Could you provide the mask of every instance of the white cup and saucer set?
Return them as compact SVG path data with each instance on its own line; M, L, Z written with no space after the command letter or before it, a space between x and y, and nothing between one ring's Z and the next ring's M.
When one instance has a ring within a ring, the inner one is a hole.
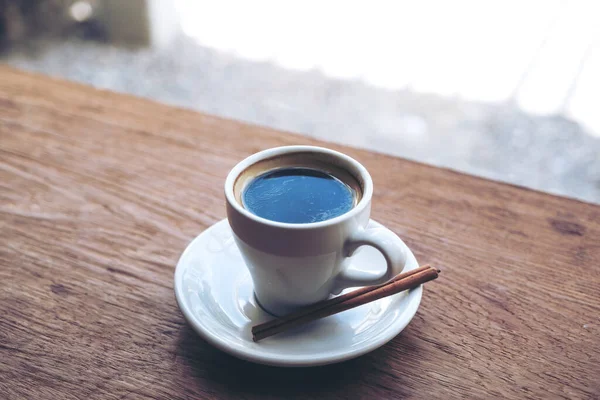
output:
M413 253L397 235L379 223L370 219L373 182L366 168L351 157L329 149L310 146L285 146L262 151L247 158L235 166L227 176L225 186L227 218L206 229L189 244L177 263L174 285L177 302L187 321L204 340L223 351L241 359L272 366L303 367L330 364L355 358L382 346L401 332L417 312L423 292L422 286L371 302L255 342L251 332L252 327L336 295L364 286L380 284L399 274L419 267ZM354 182L359 193L351 209L340 215L316 222L302 223L281 222L259 216L249 211L242 200L244 191L260 173L274 168L308 167L323 170L341 179Z

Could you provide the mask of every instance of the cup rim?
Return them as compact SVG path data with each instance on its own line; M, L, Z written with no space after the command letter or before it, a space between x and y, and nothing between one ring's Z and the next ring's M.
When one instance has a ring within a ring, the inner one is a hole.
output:
M225 183L225 193L226 199L230 206L237 212L247 218L267 226L297 230L306 230L331 226L352 218L359 214L368 206L372 198L373 188L372 178L366 168L356 160L349 156L337 151L322 147L305 145L293 145L291 146L284 146L267 149L256 153L244 159L234 166L227 176ZM326 154L340 159L347 163L352 164L359 173L364 184L362 196L357 205L349 211L339 216L323 221L308 223L290 223L274 221L253 214L241 206L235 198L234 191L234 185L238 176L245 170L252 165L262 160L285 154L301 153L302 152L312 152Z

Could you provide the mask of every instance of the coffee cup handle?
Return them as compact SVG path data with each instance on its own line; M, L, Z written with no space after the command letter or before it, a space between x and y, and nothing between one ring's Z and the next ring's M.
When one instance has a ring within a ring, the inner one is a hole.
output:
M386 282L396 275L402 272L406 263L406 259L405 246L401 240L395 233L383 227L367 229L361 228L354 232L346 242L344 248L344 255L350 258L357 248L364 245L371 246L379 250L384 257L387 265L384 274L375 274L371 271L366 271L347 267L339 272L334 285L332 293L337 294L346 288L351 287L375 285Z

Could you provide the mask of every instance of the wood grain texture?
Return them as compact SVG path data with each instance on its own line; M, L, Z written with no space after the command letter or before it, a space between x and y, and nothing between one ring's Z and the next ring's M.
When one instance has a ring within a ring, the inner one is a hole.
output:
M358 159L370 170L375 182L373 218L385 223L408 243L420 262L442 267L442 279L428 285L419 312L406 330L378 351L342 364L308 369L281 369L257 366L228 356L206 344L186 324L177 307L172 289L174 268L182 249L201 231L224 217L223 181L231 166L247 155L269 147L293 144L324 144L309 139L0 67L0 399L34 399L343 398L599 398L600 382L600 207L364 151L328 144Z

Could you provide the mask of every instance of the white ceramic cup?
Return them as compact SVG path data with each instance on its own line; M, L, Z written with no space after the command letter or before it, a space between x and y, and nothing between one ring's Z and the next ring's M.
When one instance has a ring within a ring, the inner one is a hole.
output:
M307 305L326 299L332 294L337 294L345 288L383 283L402 271L407 260L399 237L386 228L366 229L369 220L373 190L372 179L365 167L350 157L339 152L324 148L309 146L287 146L265 150L248 157L236 165L226 177L225 190L228 219L237 245L250 272L253 281L256 299L265 310L275 315L280 316ZM354 208L340 216L320 222L298 224L272 221L253 214L242 206L240 199L246 184L242 185L238 181L257 163L275 160L290 156L300 159L305 156L318 158L345 170L355 178L362 190L362 195ZM360 265L349 268L351 256L357 248L364 245L373 246L383 254L386 262L379 275L360 270Z

